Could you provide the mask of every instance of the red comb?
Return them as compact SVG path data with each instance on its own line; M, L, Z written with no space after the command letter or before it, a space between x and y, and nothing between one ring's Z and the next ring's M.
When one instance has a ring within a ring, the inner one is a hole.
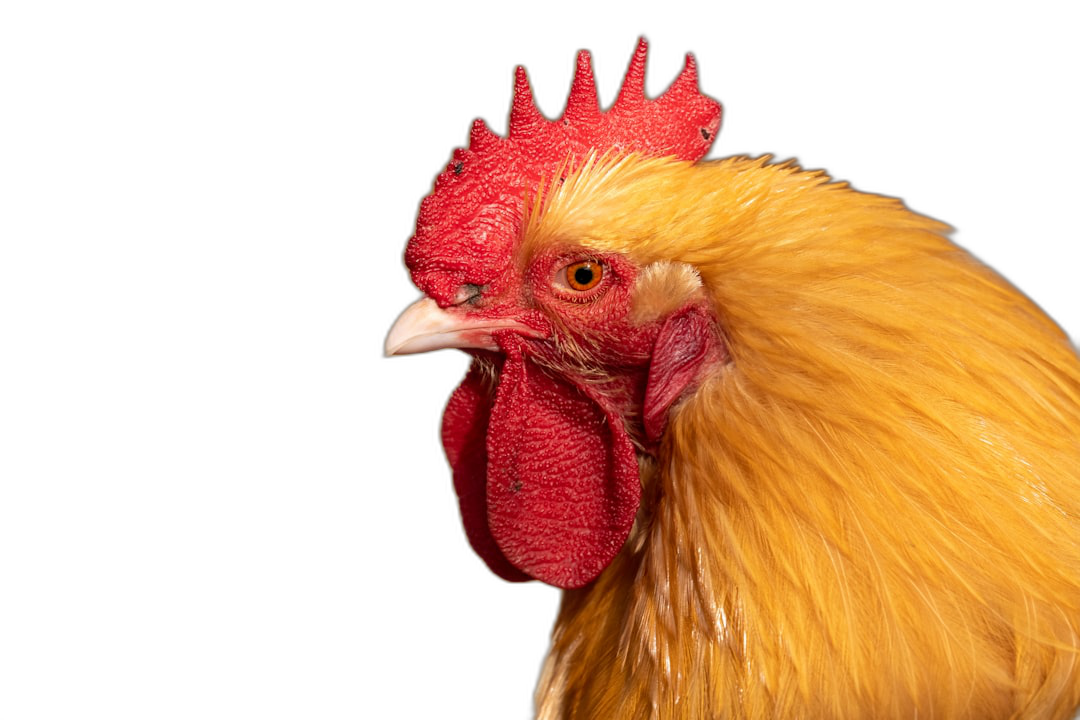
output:
M523 67L517 67L508 137L498 137L479 119L473 123L468 149L456 149L446 170L436 180L434 191L421 203L416 232L406 249L406 262L418 287L444 305L449 303L462 285L491 285L508 265L509 253L519 228L525 195L536 190L542 179L555 173L567 160L579 159L594 151L636 152L648 156L671 156L692 162L702 159L712 144L720 123L721 105L698 91L696 63L688 53L685 67L667 91L654 101L643 94L648 43L640 39L616 101L607 112L599 108L589 53L581 50L565 111L559 120L546 120L537 108Z
M582 154L594 149L617 149L657 156L672 155L688 161L696 161L706 154L719 127L720 105L699 93L696 64L691 54L687 55L684 69L665 93L653 102L644 96L647 43L641 38L618 96L611 109L603 113L599 108L590 55L584 50L578 53L576 71L563 117L554 121L546 120L536 107L524 68L519 66L516 71L515 93L509 123L509 137L503 142L513 142L541 152L542 162L556 164L564 159L567 150L575 154Z

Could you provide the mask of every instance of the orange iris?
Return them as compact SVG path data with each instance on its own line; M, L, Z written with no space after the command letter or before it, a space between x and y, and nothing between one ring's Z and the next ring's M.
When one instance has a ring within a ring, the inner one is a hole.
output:
M566 276L567 284L573 289L579 291L586 291L592 289L599 283L602 278L603 272L602 265L594 261L580 261L567 266L566 271Z

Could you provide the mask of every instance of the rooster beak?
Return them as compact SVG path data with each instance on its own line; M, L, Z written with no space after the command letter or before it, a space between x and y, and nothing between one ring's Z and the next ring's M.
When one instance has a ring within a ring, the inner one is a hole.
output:
M514 330L529 336L543 335L512 318L475 317L460 308L441 309L433 299L424 297L411 305L401 314L388 333L385 344L385 356L420 353L445 348L467 348L499 351L498 347L492 333L498 330Z

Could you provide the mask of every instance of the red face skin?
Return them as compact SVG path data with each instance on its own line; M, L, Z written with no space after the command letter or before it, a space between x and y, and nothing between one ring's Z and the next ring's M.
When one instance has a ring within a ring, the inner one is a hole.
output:
M485 284L486 290L453 307L473 319L512 319L536 332L500 330L493 333L494 340L504 354L513 346L521 355L595 395L602 405L622 418L627 431L639 447L655 449L655 443L646 438L641 424L641 410L652 351L661 326L658 321L637 326L629 321L633 289L639 269L621 255L601 254L573 248L554 248L535 258L522 277L510 268L499 281ZM600 281L586 291L573 288L567 280L567 268L581 261L595 261L601 270ZM491 294L490 287L501 287L501 293Z
M636 444L649 445L640 428L640 412L650 357L660 327L657 322L636 326L629 321L632 291L639 269L622 256L593 253L579 248L554 248L536 257L522 276L511 264L501 275L478 286L469 300L445 299L439 304L472 320L513 320L535 332L502 329L491 334L504 354L508 346L518 347L524 356L565 377L578 386L590 386L592 392L607 399L604 404L624 418ZM574 289L565 276L568 266L586 260L597 262L602 272L600 280L588 290ZM424 277L433 286L450 285L452 279L430 271ZM464 337L478 340L483 331L465 331ZM454 294L460 299L460 288Z

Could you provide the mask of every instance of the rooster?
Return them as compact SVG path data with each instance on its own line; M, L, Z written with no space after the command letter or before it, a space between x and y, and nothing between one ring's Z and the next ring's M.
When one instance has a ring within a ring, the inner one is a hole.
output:
M699 92L693 56L667 92L653 101L643 95L647 45L640 41L613 107L600 111L588 54L580 52L565 114L553 122L538 113L524 70L518 67L508 137L498 137L478 119L423 203L404 260L424 297L405 311L387 336L388 355L461 347L473 356L471 368L446 407L441 431L469 543L494 572L509 581L539 580L565 590L536 697L539 718L1068 718L1080 703L1080 360L1064 333L1026 297L947 238L947 226L909 211L897 200L856 191L819 173L748 156L702 162L720 127L720 105Z

